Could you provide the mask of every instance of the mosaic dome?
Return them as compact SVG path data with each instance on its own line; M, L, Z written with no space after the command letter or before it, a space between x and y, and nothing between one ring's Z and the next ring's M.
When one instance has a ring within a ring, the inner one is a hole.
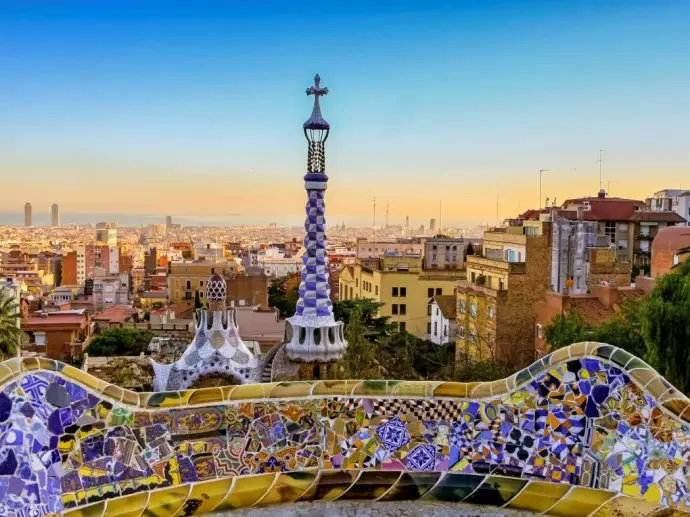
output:
M225 279L216 272L209 280L207 286L207 300L210 302L219 301L223 301L226 299L227 285Z

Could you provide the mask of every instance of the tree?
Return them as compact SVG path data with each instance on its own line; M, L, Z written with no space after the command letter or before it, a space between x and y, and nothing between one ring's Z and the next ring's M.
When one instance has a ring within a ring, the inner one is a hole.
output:
M287 286L288 278L276 278L272 280L268 290L268 298L269 306L278 309L281 318L285 318L293 315L295 311L298 298L298 285L291 287Z
M194 304L195 309L201 309L202 307L202 303L201 303L199 291L195 291Z
M373 343L390 336L393 335L396 329L396 324L390 323L388 317L376 316L383 304L366 298L361 298L352 300L338 301L334 303L334 316L337 321L343 321L347 327L353 313L357 310L357 315L365 329L365 335L368 340Z
M94 338L91 342L86 351L90 356L138 356L142 352L146 352L149 344L153 336L150 331L133 328L114 328L105 330Z
M690 261L682 261L667 274L659 278L655 288L649 295L645 305L642 325L647 349L647 361L662 375L677 388L686 393L690 392L690 336Z
M470 242L467 247L466 250L466 256L474 255L474 248L472 243Z
M630 300L622 305L621 309L621 313L605 321L593 330L593 335L592 340L600 342L614 345L627 351L640 358L645 358L647 353L647 348L643 334L642 323L644 315L644 302L641 300Z
M584 320L577 312L567 312L569 313L557 315L545 328L545 336L546 340L554 348L561 348L578 342L590 340L591 333L587 328Z
M17 322L20 316L19 312L19 308L14 298L4 288L0 288L0 358L10 358L16 356L18 347L24 334L18 326Z
M375 358L375 353L374 344L367 339L365 327L360 316L359 310L356 306L349 316L349 322L346 328L346 338L348 342L348 347L341 362L340 369L345 378L352 379L371 379L380 378L380 369Z

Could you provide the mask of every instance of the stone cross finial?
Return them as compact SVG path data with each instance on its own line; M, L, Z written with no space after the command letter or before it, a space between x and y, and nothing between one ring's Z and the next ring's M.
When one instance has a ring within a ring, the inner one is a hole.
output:
M309 87L306 91L307 95L315 95L315 103L318 103L319 97L323 95L328 95L328 87L320 88L320 77L318 73L314 76L314 86Z

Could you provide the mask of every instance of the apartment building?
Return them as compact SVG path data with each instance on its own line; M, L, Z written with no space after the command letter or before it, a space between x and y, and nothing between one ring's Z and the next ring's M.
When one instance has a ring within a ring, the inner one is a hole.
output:
M380 310L380 315L389 317L391 322L397 323L400 330L409 332L415 336L427 338L429 334L429 321L431 306L431 299L435 296L454 294L457 281L465 276L465 272L460 270L424 270L422 253L412 254L389 253L379 258L358 259L354 265L344 267L340 274L339 285L340 300L367 298L383 304Z

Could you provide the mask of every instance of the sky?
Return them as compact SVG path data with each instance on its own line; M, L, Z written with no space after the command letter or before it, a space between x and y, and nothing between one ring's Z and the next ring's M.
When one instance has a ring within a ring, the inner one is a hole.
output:
M252 222L300 223L304 218L306 145L300 126L311 112L312 100L304 94L317 71L330 92L322 102L323 114L332 127L327 149L327 217L330 223L372 224L375 198L377 223L384 221L387 203L391 225L409 215L413 224L423 224L440 215L444 224L492 222L539 205L539 169L543 169L542 196L558 200L596 193L599 188L599 149L603 149L602 184L612 195L641 198L664 188L690 187L690 66L690 1L454 1L318 2L262 1L50 1L0 0L0 185L5 193L0 211L22 217L24 202L31 202L36 212L48 212L51 203L59 202L63 214L167 214Z

